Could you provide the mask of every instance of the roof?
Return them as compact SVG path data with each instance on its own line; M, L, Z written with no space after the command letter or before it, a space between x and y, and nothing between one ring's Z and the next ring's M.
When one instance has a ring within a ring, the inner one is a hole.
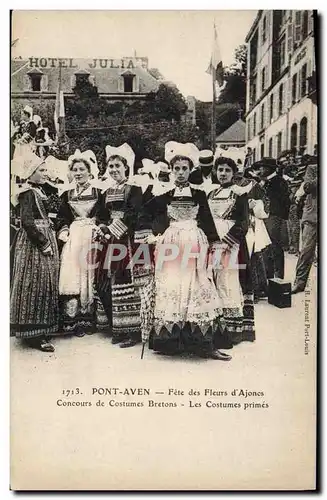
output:
M34 68L30 69L27 73L27 74L34 75L38 74L39 75L43 75L44 73L39 69L37 68Z
M84 70L83 68L78 70L73 74L78 75L90 75L90 72L85 69Z
M226 130L216 138L216 142L241 143L245 143L246 124L243 120L239 119Z
M250 29L245 39L245 42L248 43L253 33L253 32L258 24L258 23L263 12L263 10L259 10L257 14L255 19L254 20Z

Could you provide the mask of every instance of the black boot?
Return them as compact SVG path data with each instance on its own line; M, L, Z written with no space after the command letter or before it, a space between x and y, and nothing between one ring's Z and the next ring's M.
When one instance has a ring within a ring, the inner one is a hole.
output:
M211 352L210 357L212 359L225 361L229 361L233 358L231 356L225 353L224 353L217 349L216 349Z

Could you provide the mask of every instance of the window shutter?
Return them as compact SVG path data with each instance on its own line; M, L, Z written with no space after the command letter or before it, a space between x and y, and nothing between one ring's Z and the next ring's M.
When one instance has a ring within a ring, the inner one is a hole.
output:
M287 24L287 48L288 58L289 58L292 52L293 48L293 26L291 22Z
M29 91L31 91L31 80L29 76L30 75L24 75L24 92Z
M286 90L287 88L286 95L286 109L289 109L292 105L292 78L289 78L287 82L287 85Z
M76 77L75 75L71 75L70 80L70 85L72 89L76 86Z
M298 88L298 73L295 73L292 78L291 87L291 104L293 104L297 102ZM294 86L294 82L295 80L295 84ZM294 87L294 91L293 93L293 89Z
M41 87L40 85L41 91L48 91L48 75L43 74L41 78Z
M133 92L135 92L139 93L140 91L140 79L138 75L135 75L135 76L133 80Z
M124 91L124 80L123 76L120 76L118 79L118 91L119 93L123 93Z
M297 44L301 42L302 36L302 11L296 11L295 13L295 17L294 36L294 43Z

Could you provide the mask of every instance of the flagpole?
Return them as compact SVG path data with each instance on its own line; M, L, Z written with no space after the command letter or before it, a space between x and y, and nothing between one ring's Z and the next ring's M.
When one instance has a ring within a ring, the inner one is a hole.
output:
M58 137L58 146L60 147L61 145L63 136L62 131L62 124L60 114L61 94L62 72L62 68L60 63L59 65L58 85L59 92L58 90L58 94L59 99L58 106L58 115L57 120L58 118L58 126L59 124L58 130L59 128Z
M211 146L213 153L215 153L216 147L216 73L213 68L212 75L212 103L211 124Z

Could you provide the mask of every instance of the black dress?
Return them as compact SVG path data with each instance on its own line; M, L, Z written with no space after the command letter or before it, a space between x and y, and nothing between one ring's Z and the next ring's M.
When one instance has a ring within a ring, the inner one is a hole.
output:
M103 224L100 229L111 237L110 242L105 243L101 252L97 275L97 291L102 304L112 326L113 342L123 342L128 339L140 340L141 336L140 313L140 298L135 289L133 270L131 263L133 248L133 239L138 217L142 203L142 191L140 187L128 185L126 180L113 187L109 187L103 194L105 200L101 217ZM118 259L119 248L125 255ZM115 248L115 244L120 246Z
M217 240L217 234L204 192L186 185L183 189L176 188L156 197L156 218L153 231L162 235L156 249L156 267L155 271L156 299L154 315L154 327L150 340L149 347L159 352L170 354L183 352L204 353L210 354L215 347L215 324L217 303L214 283L208 276L206 259L209 243ZM173 245L179 251L175 259L161 264L160 252L164 251L165 244ZM187 251L200 253L198 257L188 258Z
M254 341L255 337L252 280L249 254L246 239L249 223L249 214L248 199L246 194L237 194L238 186L231 184L225 186L213 185L211 190L208 194L208 201L218 234L219 240L217 247L227 245L229 249L230 260L220 267L214 269L215 282L220 300L221 313L225 323L227 332L232 342L236 344L244 340Z
M19 195L19 203L21 227L16 236L13 246L13 264L11 288L11 330L18 337L26 339L48 336L57 332L59 327L58 288L59 259L57 245L53 230L48 216L49 210L47 202L47 197L40 186L32 185ZM42 252L51 246L53 255L47 255Z

